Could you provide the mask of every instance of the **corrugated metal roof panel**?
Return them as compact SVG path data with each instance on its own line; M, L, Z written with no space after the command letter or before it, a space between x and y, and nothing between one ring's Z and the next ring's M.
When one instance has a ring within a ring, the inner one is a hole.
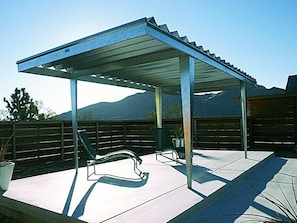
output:
M157 86L162 86L165 93L178 93L180 90L179 56L186 54L195 58L195 92L199 92L217 90L222 90L239 86L239 80L252 84L256 83L255 79L248 75L244 72L207 50L204 50L202 46L197 46L195 42L190 42L186 36L181 37L177 31L170 31L166 25L158 25L154 18L145 18L75 41L64 45L24 59L17 62L19 71L24 72L64 78L76 78L79 80L113 85L130 87L145 90L153 90Z

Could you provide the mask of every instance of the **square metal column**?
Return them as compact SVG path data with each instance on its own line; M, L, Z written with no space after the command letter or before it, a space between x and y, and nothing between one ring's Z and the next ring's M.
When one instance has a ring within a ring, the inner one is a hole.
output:
M77 131L78 127L77 122L77 80L75 79L71 79L70 81L71 95L71 99L72 117L72 126L73 132L74 150L74 154L75 164L76 174L78 171L78 144Z
M182 105L183 117L183 124L185 143L186 166L187 180L187 185L189 189L192 188L192 163L193 129L193 113L194 81L195 69L194 58L184 55L186 56L180 56L179 60L180 70L181 92Z
M241 123L242 141L243 149L245 153L245 158L247 158L247 146L248 148L247 139L247 113L246 96L246 86L245 82L241 81L240 80L241 98L241 104L242 114Z
M160 87L156 87L155 91L155 95L156 109L157 122L157 126L158 128L162 128L162 88Z

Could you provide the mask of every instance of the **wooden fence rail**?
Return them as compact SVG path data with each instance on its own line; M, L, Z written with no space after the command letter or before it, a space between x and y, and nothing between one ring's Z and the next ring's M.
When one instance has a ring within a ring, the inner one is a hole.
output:
M260 96L256 97L249 97L250 113L250 117L251 141L251 147L262 150L267 150L268 147L271 150L288 150L292 148L296 143L297 129L297 94L295 93L291 94L287 93L285 94Z
M71 121L65 121L56 122L48 121L35 121L33 122L0 122L0 140L7 138L13 133L13 137L6 158L13 161L40 160L44 161L73 159L74 154L72 128ZM127 148L141 154L145 154L154 152L154 142L152 137L151 130L155 125L155 121L149 120L137 120L135 121L82 121L78 123L79 129L86 129L89 137L94 147L99 148L100 153ZM262 117L250 118L248 120L248 141L249 149L258 150L271 150L294 147L296 133L296 119L292 118L266 118ZM216 149L241 150L241 125L240 118L198 118L194 120L194 140L193 147L199 149ZM181 120L165 120L163 125L171 130L172 136L174 138L174 129L181 125ZM81 156L83 149L81 144L79 150Z

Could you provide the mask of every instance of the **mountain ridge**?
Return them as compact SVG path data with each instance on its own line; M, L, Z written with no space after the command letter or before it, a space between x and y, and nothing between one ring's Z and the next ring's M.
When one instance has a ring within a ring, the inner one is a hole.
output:
M149 112L155 112L155 96L154 92L145 92L143 93L136 93L116 102L100 102L78 109L78 115L79 119L102 120L133 120L144 119L146 114ZM194 95L194 113L200 117L226 117L241 116L241 109L239 101L240 97L240 90L231 90L227 91L222 91L218 93L211 93L200 95ZM257 85L256 87L247 89L247 97L268 95L275 94L281 94L285 93L285 89L275 88L275 87L268 89L262 86ZM181 99L179 95L169 95L163 94L163 108L167 109L171 106L181 106ZM71 111L60 114L59 117L62 120L71 120Z

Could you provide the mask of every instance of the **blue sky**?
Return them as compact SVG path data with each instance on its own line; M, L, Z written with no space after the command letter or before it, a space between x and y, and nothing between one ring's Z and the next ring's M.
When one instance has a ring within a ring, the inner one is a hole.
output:
M41 100L45 106L58 113L70 110L70 87L69 80L21 73L17 72L16 61L41 52L95 33L145 17L154 16L158 24L167 24L171 31L177 30L181 36L187 36L190 41L194 41L247 73L256 79L258 84L269 88L273 87L286 88L287 76L297 74L297 0L185 0L181 1L169 0L152 0L148 1L130 0L121 1L117 0L41 0L0 0L0 26L1 30L0 53L1 72L0 77L0 109L4 109L3 97L9 98L16 87L20 88L24 87L34 100ZM137 91L133 90L95 84L78 83L78 108L101 101L117 101Z

